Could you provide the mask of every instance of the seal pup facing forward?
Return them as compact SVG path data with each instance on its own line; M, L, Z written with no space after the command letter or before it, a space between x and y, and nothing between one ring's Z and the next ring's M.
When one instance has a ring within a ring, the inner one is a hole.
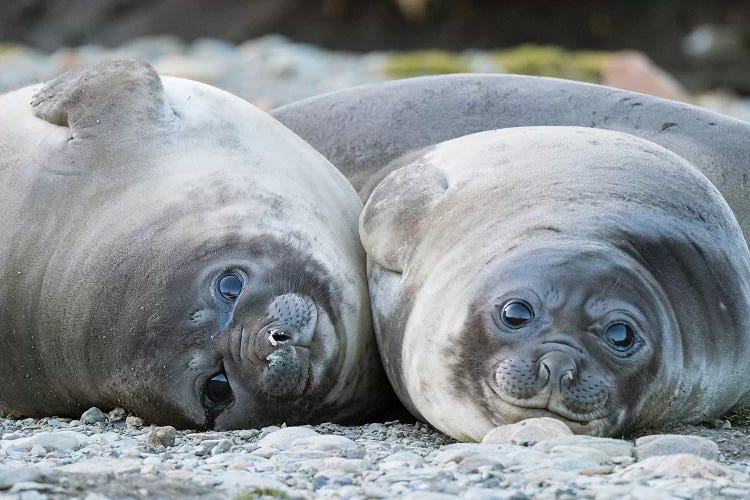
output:
M160 78L150 66L134 61L114 61L67 73L44 85L23 88L0 97L0 213L0 376L0 409L15 416L78 415L87 407L123 407L151 421L184 427L226 429L288 423L362 420L388 399L371 329L364 256L357 236L357 218L362 205L348 183L322 156L273 119L242 100L210 86L175 78Z
M370 292L380 351L395 391L412 412L458 440L480 440L492 427L532 417L549 416L565 421L577 434L614 435L639 427L706 420L747 401L750 388L746 376L750 362L750 256L738 224L718 190L692 164L654 143L617 132L568 127L526 127L478 133L438 144L387 176L372 193L361 216L360 233L370 261Z

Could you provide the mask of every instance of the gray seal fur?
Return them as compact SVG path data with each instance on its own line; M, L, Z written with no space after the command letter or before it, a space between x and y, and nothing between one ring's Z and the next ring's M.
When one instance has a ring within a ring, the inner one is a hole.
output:
M153 422L192 428L242 428L285 422L359 421L379 411L388 398L372 332L364 253L358 241L357 218L362 206L347 180L318 153L276 121L239 98L198 82L158 76L151 66L135 61L113 61L70 72L49 82L0 95L0 213L0 378L0 407L5 413L26 416L58 415L77 416L92 405L107 409L120 406ZM222 289L222 277L236 286ZM228 383L232 397L221 394Z
M444 141L485 130L530 126L573 126L597 128L623 132L646 139L680 155L701 170L719 189L735 213L745 235L750 234L750 207L747 145L750 141L750 125L738 120L683 103L603 86L559 79L517 75L442 75L401 80L346 89L299 101L273 110L271 114L318 150L345 174L365 201L378 182L400 163L400 157Z
M750 387L743 378L750 360L750 259L742 230L750 227L746 190L750 125L687 105L599 86L535 77L461 75L415 79L342 91L280 108L274 114L334 162L368 201L360 219L360 234L369 258L370 288L376 332L386 370L401 400L416 415L459 440L480 440L491 427L535 416L554 416L581 434L616 435L639 427L705 420L747 403ZM520 301L532 310L532 319L513 329L501 320L505 306ZM618 325L628 325L635 341L620 353L616 334Z

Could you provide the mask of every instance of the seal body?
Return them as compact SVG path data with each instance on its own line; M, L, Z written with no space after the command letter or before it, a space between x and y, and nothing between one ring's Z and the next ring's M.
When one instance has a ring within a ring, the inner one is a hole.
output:
M403 162L403 157L418 154L420 150L451 139L482 131L515 127L538 126L579 126L624 132L647 140L674 152L696 166L719 190L732 208L746 236L750 235L750 207L748 167L750 127L747 123L683 103L604 86L558 79L518 75L466 75L456 74L406 79L346 89L292 103L272 111L273 116L318 150L341 171L365 200L380 181Z
M370 291L381 356L397 393L412 412L458 440L479 440L494 426L547 415L565 421L577 434L616 435L636 428L676 422L696 422L720 415L748 398L746 374L750 366L750 258L740 228L721 194L694 166L662 147L626 134L575 127L523 127L468 135L433 147L386 177L371 194L361 217L360 234L371 262Z
M357 218L362 205L344 178L319 154L282 125L240 99L206 85L181 79L161 78L147 65L134 61L115 61L65 74L50 82L0 96L0 183L2 187L0 233L0 375L0 409L15 415L77 415L90 406L125 408L153 422L195 428L255 427L277 422L352 421L367 417L388 399L372 333L364 257L357 237Z
M490 427L536 416L551 416L565 421L576 432L612 436L636 427L703 420L748 403L748 385L740 376L747 369L748 251L741 231L750 236L750 199L747 195L750 125L682 103L600 86L555 79L510 75L452 75L401 80L340 91L281 107L271 113L324 154L345 174L366 202L359 229L369 259L371 299L381 356L399 397L413 413L459 440L480 440Z

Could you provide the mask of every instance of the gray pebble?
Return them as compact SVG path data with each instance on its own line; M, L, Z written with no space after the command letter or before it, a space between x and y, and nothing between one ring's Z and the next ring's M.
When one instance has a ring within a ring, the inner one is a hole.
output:
M719 449L716 443L708 439L698 436L679 435L669 434L663 434L659 435L651 435L638 438L635 443L636 447L636 454L639 460L654 456L680 454L692 454L700 456L709 460L718 460L719 456Z
M277 429L271 432L266 433L257 443L260 448L271 448L277 450L285 450L289 448L295 440L305 438L318 436L320 435L309 427L289 427L282 429Z
M565 423L559 420L547 417L542 417L523 420L514 424L510 424L497 427L489 431L481 441L485 444L533 444L543 440L546 440L563 436L571 436L574 434Z
M108 415L96 407L92 407L84 412L80 417L80 421L85 424L89 424L104 423L108 421Z
M9 466L0 465L0 490L9 489L17 483L26 482L38 482L43 480L50 471L36 466L9 467Z

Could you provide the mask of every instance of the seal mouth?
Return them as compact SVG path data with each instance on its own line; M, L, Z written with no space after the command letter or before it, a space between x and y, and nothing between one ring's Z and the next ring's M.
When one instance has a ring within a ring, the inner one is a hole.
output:
M242 322L231 330L229 350L231 357L240 368L241 379L252 380L257 390L273 398L291 399L300 397L314 389L318 380L323 379L339 347L337 326L331 322L327 312L308 297L300 294L287 294L275 298L268 307L266 316L252 324Z
M571 411L553 397L554 392L549 390L544 401L535 404L520 400L500 392L489 382L485 380L485 385L500 401L504 407L503 414L511 413L510 418L513 422L497 419L495 414L490 416L490 421L495 425L503 425L531 418L550 417L564 422L577 434L583 434L600 435L605 434L608 427L610 416L603 406L591 412L582 413Z

